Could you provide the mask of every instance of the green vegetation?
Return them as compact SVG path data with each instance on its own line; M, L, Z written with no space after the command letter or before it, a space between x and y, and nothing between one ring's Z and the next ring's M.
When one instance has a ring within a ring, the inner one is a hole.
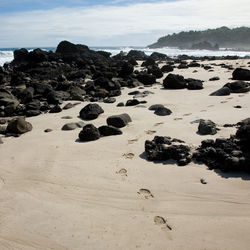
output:
M147 47L151 48L172 47L176 47L189 49L195 44L203 42L208 42L214 45L218 44L222 48L246 49L250 49L250 28L245 27L241 27L232 29L224 26L216 29L210 29L202 31L192 31L176 33L159 38L157 42Z

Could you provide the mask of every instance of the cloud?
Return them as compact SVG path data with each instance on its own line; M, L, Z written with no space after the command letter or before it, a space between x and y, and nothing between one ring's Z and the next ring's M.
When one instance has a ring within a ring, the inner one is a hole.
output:
M125 6L99 6L71 8L59 8L48 10L34 11L18 13L13 13L7 16L0 16L0 32L1 36L0 41L0 47L27 46L54 46L61 40L66 39L73 42L84 43L90 45L146 45L154 42L158 37L169 33L193 29L198 30L223 26L225 25L230 27L243 26L249 26L250 22L250 18L249 14L250 10L249 0L180 0L171 2L162 1L146 3L129 4Z

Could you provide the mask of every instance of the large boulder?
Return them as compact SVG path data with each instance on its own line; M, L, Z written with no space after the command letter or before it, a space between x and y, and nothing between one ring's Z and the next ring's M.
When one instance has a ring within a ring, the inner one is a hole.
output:
M111 116L107 118L107 124L111 126L113 126L119 128L125 127L128 123L132 121L130 117L127 113L123 113L125 114L115 115Z
M247 69L237 68L233 71L232 76L233 74L233 79L236 80L250 80L250 70Z
M181 89L186 88L187 85L185 80L183 76L177 74L173 74L171 73L164 79L163 84L164 88L169 89Z
M21 117L13 119L9 122L9 123L6 130L7 133L22 134L28 132L32 130L32 126L30 122L25 121L25 119Z
M154 75L145 73L139 73L137 77L138 81L145 85L151 85L155 83L156 81L156 77Z
M144 60L148 57L147 56L143 51L134 50L130 50L127 55L127 58L132 58L136 60Z
M104 113L104 110L97 104L89 104L87 105L83 108L81 110L79 114L80 118L84 120L91 120L95 119L102 113Z
M89 124L84 126L79 134L79 137L80 141L92 141L96 140L100 138L100 133L98 129L92 124Z

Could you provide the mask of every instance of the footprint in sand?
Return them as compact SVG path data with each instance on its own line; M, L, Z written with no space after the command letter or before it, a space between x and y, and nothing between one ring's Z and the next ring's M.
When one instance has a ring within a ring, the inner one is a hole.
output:
M222 101L219 103L227 103L227 101Z
M164 124L164 122L157 122L159 123L155 123L154 126L158 126Z
M167 228L167 229L172 230L172 228L169 224L168 226L166 219L162 218L164 217L159 216L155 216L154 219L155 224L161 226L165 226L161 228L163 229L163 230Z
M148 130L146 131L145 132L145 133L151 135L157 132L154 130Z
M127 177L127 170L123 168L121 169L120 170L115 173L118 174L119 174L124 177Z
M133 159L135 155L132 153L124 153L123 156L124 157L127 159Z
M189 116L193 114L191 113L187 113L187 114L182 115L184 116Z
M154 197L150 191L151 190L145 189L140 189L137 193L144 196L145 199L154 198Z
M244 97L246 95L242 94L240 95L237 96L239 97Z
M202 110L199 112L207 112L207 110Z
M210 106L206 106L209 107L214 107L214 105L208 105Z
M229 97L227 98L228 100L233 99L233 97Z
M174 120L183 120L183 118L174 118Z
M128 144L132 144L138 141L140 139L138 138L134 138L136 139L132 139L128 140Z

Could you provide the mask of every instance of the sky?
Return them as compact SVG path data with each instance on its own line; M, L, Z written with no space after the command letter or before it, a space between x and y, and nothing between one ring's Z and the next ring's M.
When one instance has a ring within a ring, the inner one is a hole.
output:
M176 32L192 30L203 30L209 28L215 28L223 26L227 26L231 28L243 26L250 27L250 0L146 0L91 0L0 0L0 48L17 47L45 47L56 46L60 41L65 40L90 46L145 46L154 43L159 37Z

